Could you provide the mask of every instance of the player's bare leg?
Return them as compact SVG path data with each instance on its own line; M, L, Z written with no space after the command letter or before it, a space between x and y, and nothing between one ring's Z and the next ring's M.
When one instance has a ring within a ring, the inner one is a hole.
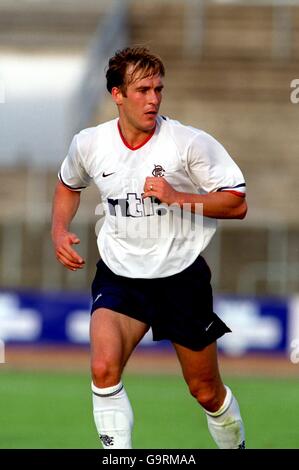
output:
M244 429L242 420L238 404L230 389L224 385L220 376L218 365L217 352L216 341L200 351L194 351L174 343L175 349L181 365L184 377L191 393L197 400L206 412L209 430L212 436L219 448L233 449L234 448L243 448L245 444Z
M131 435L133 424L133 414L131 406L121 380L121 376L125 365L132 352L149 328L142 322L105 308L101 308L94 311L92 315L90 328L91 348L91 364L94 419L103 447L111 449L125 449L131 448Z

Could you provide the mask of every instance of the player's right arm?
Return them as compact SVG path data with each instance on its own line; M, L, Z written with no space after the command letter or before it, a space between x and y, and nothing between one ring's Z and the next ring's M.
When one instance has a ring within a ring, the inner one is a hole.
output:
M90 131L87 129L74 136L66 157L62 163L58 176L59 180L56 187L53 204L52 217L52 236L56 257L66 268L74 271L83 267L85 262L72 246L81 242L75 233L71 233L69 229L72 220L77 212L80 202L80 194L83 189L89 185L92 179L86 169L88 157L88 151L90 144Z
M70 190L58 180L56 187L53 201L52 218L52 239L57 260L70 270L75 271L84 267L85 262L81 256L72 248L72 245L81 243L80 242L79 238L73 233L69 231L70 224L78 209L80 202L80 192Z

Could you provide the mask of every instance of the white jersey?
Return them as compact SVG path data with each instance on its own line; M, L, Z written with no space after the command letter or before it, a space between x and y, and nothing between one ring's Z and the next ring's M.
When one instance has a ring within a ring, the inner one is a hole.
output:
M207 246L216 230L217 219L203 217L200 213L192 214L190 210L182 210L177 206L172 207L162 203L154 198L142 198L145 180L149 176L164 177L174 189L181 192L202 194L218 191L231 191L240 196L245 196L245 182L240 170L220 143L207 133L161 116L158 116L155 131L138 147L132 148L126 142L120 131L117 119L83 130L73 138L68 154L62 164L59 176L62 183L72 190L79 191L94 181L100 192L105 214L104 222L98 236L98 248L103 261L115 274L132 278L157 278L173 275L187 268Z

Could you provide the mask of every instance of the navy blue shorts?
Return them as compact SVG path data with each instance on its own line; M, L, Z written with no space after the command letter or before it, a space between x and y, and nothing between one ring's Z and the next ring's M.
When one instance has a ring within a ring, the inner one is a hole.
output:
M92 286L93 303L91 313L98 308L107 308L136 319L152 327L154 341L166 339L195 351L202 349L226 333L231 331L226 325L213 311L213 300L211 284L211 272L203 257L199 256L194 263L180 273L168 277L151 279L129 278L120 276L113 273L101 259L97 264L97 271Z

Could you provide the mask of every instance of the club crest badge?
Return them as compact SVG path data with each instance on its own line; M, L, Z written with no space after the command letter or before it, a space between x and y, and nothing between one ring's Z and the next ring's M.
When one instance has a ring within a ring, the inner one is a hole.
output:
M161 165L154 165L154 170L153 168L152 175L155 177L163 177L165 172L165 171Z

